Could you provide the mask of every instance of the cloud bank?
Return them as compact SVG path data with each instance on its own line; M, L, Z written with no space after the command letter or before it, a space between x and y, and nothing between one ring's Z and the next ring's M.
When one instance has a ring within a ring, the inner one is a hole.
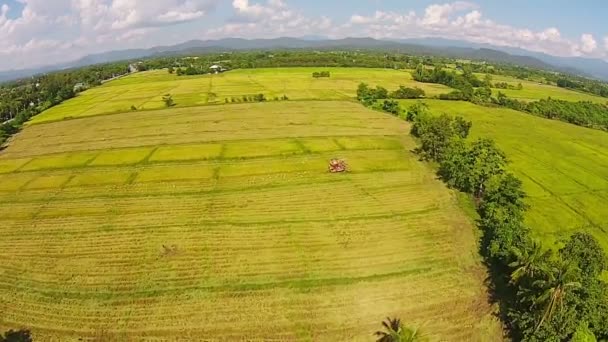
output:
M408 38L437 37L521 48L561 56L581 56L608 59L608 37L595 37L590 33L583 33L577 38L565 38L557 27L550 27L535 31L528 28L511 26L485 17L482 8L473 2L459 1L429 5L420 13L408 10L402 12L378 10L372 13L352 13L347 21L338 22L327 16L312 17L304 14L285 0L253 1L249 0L82 0L17 0L23 7L20 14L13 18L9 17L10 7L5 4L0 7L0 70L21 68L68 61L94 52L181 42L187 39L215 39L225 37L266 38L285 36L323 35L334 39L353 36L397 39ZM216 9L223 5L229 16L220 17Z

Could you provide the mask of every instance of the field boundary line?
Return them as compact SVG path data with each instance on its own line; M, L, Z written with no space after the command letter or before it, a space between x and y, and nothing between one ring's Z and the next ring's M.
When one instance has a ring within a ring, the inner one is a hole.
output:
M171 288L148 290L135 290L122 293L118 292L86 291L81 292L44 289L37 289L18 285L14 286L4 283L0 281L0 289L5 289L10 291L21 290L49 297L55 297L58 293L62 293L62 298L73 299L85 299L90 300L95 297L106 298L111 295L113 299L126 298L153 298L171 294L197 291L201 291L213 293L220 292L248 292L279 288L294 289L303 289L334 286L343 286L355 284L363 282L374 282L426 273L432 270L434 267L417 267L394 272L374 274L355 277L340 277L313 279L305 278L270 282L225 284L223 285L193 285Z
M157 152L157 150L162 146L157 145L138 163L134 165L146 165L150 164L150 161L149 161L153 154Z
M267 184L256 186L248 186L236 188L203 190L182 191L176 192L148 192L144 195L136 193L132 194L124 194L118 195L114 193L105 193L86 196L64 197L55 199L56 202L77 200L102 198L109 199L130 199L152 197L185 196L201 195L224 194L248 192L265 189L272 189L293 188L305 185L316 185L335 184L352 182L352 180L342 177L336 177L335 179L311 182L308 179L297 182L284 184ZM22 204L31 203L31 204L43 202L43 199L37 200L11 200L4 202L0 200L0 203L18 203ZM399 186L394 186L376 187L370 189L377 190L404 188L421 184L406 184ZM373 171L357 173L356 175L360 175L398 172L402 172L405 170L397 170L379 171L375 170ZM155 182L135 183L138 184L149 184L182 183L192 183L194 180L182 180L184 181L164 182ZM93 185L80 187L80 189L95 189L99 188ZM275 173L278 174L289 174L304 173L300 171L296 171L288 173Z
M48 197L43 198L41 202L42 203L32 214L30 220L35 221L38 217L51 203L55 201L58 196L77 175L76 174L72 174L63 182L59 188L55 189L50 193Z
M114 170L121 169L127 169L137 166L148 166L152 167L157 166L186 165L193 165L206 162L223 165L231 165L235 162L246 162L270 160L288 160L300 156L320 156L334 152L358 152L399 151L403 148L363 148L359 149L345 149L322 151L317 152L313 151L308 153L297 151L297 153L269 155L226 158L222 159L217 157L198 159L170 160L150 161L145 159L135 164L109 165L88 165L92 160L82 165L61 168L55 167L42 168L29 170L18 170L32 161L29 161L18 169L8 173L2 175L15 174L23 174L50 171L80 170L84 169L93 170L105 170L110 169ZM104 150L94 150L96 151L105 152ZM168 146L175 146L173 145L165 145ZM48 155L38 156L43 157ZM35 156L32 160L37 158ZM54 154L57 155L64 153Z
M313 152L309 149L301 142L300 138L293 138L292 140L298 147L302 152L302 154L312 154Z
M115 147L103 149L92 149L74 150L66 152L55 152L43 154L20 156L13 158L0 159L1 160L23 159L43 156L65 154L69 153L90 152L102 152L120 150L127 150L143 148L174 146L182 146L219 143L229 143L233 142L237 143L248 142L271 141L276 141L293 139L336 138L347 138L360 137L367 138L371 137L398 138L400 135L356 134L350 135L316 135L279 137L264 139L240 139L196 141L171 144L153 144L124 147ZM71 145L81 145L86 141L76 141L78 142L48 144L43 147L51 147ZM170 135L149 134L151 135L140 135L133 138L166 137ZM85 142L104 142L116 140L124 140L124 138L117 138L113 139L88 140ZM218 131L208 131L195 131L191 134L209 133ZM221 131L225 133L238 132L239 130ZM56 136L58 139L62 136Z

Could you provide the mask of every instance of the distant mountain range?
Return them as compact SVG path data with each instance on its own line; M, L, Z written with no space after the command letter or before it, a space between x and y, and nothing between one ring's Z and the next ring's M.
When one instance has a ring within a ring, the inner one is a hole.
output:
M333 40L317 36L296 38L254 39L229 38L217 40L194 40L172 46L160 46L147 49L133 49L108 52L90 55L72 62L38 68L6 71L0 72L0 81L6 81L54 71L82 67L88 65L161 56L230 51L266 49L343 49L347 50L360 49L374 49L399 52L415 55L430 55L508 63L537 68L553 70L601 79L608 81L608 63L602 60L573 57L558 57L516 48L504 47L451 40L434 38L391 40L381 40L370 38L348 38Z

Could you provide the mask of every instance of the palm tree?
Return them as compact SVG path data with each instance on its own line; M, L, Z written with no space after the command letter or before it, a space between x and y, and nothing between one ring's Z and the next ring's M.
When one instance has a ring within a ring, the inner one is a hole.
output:
M541 244L536 241L533 241L530 248L518 249L513 250L516 260L508 265L514 269L511 275L511 283L513 284L517 283L520 279L526 276L534 279L534 275L541 271L546 262L552 254L551 250L543 251Z
M549 271L546 275L546 279L537 280L534 284L544 290L536 300L536 304L542 304L545 306L542 317L537 326L536 330L537 332L545 321L550 321L557 309L561 310L565 299L568 292L572 289L580 288L581 284L575 281L578 272L578 268L572 265L572 263L560 259L555 265L551 267Z
M411 342L422 341L422 337L418 329L413 329L402 326L400 319L396 318L392 319L388 316L387 319L381 323L384 328L384 331L377 331L374 335L378 336L377 342Z

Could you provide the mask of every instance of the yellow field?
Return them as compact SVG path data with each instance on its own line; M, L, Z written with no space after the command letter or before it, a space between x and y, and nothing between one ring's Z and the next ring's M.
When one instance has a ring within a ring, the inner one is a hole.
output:
M271 101L286 94L290 100L347 100L355 97L357 87L360 82L366 82L372 85L380 85L396 90L400 85L421 87L430 96L449 92L450 88L442 85L413 82L410 72L388 69L338 68L275 68L273 69L252 69L236 70L217 75L189 76L179 76L168 74L167 70L161 70L138 73L94 88L32 119L31 123L55 121L71 118L132 111L131 105L140 110L164 108L162 98L164 94L172 94L177 107L183 107L222 103L233 98L241 100L243 95L263 94ZM331 78L316 79L312 77L312 73L321 69L331 71Z
M500 341L501 329L493 317L483 282L485 275L477 256L474 226L458 207L455 196L409 151L414 148L407 123L347 101L286 101L257 104L194 107L99 116L55 122L41 123L71 110L70 102L38 117L39 124L27 126L0 156L0 330L27 326L39 341L93 339L101 341L231 340L369 341L385 316L399 316L402 320L425 331L432 340L465 341ZM329 158L345 158L351 171L345 175L326 172ZM138 79L133 76L89 92L108 91ZM87 91L72 102L89 97Z

